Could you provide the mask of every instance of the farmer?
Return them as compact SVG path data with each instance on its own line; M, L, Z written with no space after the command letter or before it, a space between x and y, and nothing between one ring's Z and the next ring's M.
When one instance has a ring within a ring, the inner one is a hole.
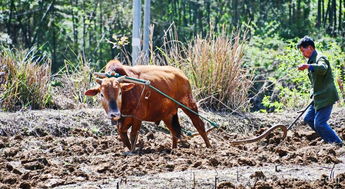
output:
M327 122L329 120L332 110L333 104L339 99L335 85L331 69L330 64L326 57L321 55L320 53L316 51L313 39L307 36L306 36L301 39L297 45L297 47L301 52L305 58L309 58L306 64L302 64L298 66L298 70L308 70L308 76L313 88L312 93L313 103L306 112L304 119L305 124L306 123L314 130L318 133L325 142L330 143L334 143L342 145L342 141L336 133L330 126Z

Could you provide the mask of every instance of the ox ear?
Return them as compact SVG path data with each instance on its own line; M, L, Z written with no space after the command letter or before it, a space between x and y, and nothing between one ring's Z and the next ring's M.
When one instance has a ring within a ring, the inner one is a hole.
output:
M84 94L88 96L93 96L97 95L100 91L99 88L93 88L95 89L90 89L85 92Z
M120 84L122 91L128 91L132 89L135 85L136 84L130 83L122 83Z

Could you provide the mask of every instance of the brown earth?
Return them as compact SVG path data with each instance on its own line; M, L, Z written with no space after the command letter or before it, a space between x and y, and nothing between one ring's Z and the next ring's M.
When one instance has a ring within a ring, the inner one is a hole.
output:
M278 130L257 143L233 146L228 141L243 138L252 137L261 133L272 125L279 123L288 124L298 115L293 112L288 112L272 114L254 113L243 115L216 114L211 112L202 112L205 116L220 124L221 128L213 131L209 135L213 148L205 148L203 140L198 136L188 140L181 141L177 149L171 149L171 139L162 125L158 127L150 123L144 123L141 131L137 153L130 155L126 154L127 151L119 140L115 129L106 118L102 110L98 109L84 109L80 110L49 110L8 113L0 112L0 188L117 188L215 188L273 188L345 188L345 148L330 144L326 144L313 132L306 126L297 123L285 140L281 140L281 134ZM335 108L330 123L341 137L345 139L345 108ZM181 116L181 126L189 130L196 131L185 116Z

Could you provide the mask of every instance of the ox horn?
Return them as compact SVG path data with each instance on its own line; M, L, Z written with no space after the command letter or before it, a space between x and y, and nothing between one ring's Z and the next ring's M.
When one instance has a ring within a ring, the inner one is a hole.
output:
M122 76L116 79L118 80L116 81L120 82L124 82L126 78L124 77L126 76Z
M106 76L107 78L106 73L103 73L95 72L94 75L100 78L105 78Z
M99 78L96 78L96 82L100 85L102 85L103 80Z

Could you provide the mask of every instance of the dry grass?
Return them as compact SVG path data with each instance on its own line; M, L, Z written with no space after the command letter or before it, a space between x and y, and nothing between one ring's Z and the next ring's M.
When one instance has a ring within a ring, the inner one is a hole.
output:
M35 55L37 51L34 49L27 51L22 51L10 49L4 49L0 55L0 109L7 111L17 111L23 109L40 109L47 108L70 109L85 107L88 105L95 105L97 101L97 98L87 98L84 94L85 91L90 88L91 83L94 83L91 76L93 72L90 67L89 63L85 63L81 58L76 62L66 61L64 67L57 73L53 75L51 73L51 63L49 59L44 56L39 57Z
M244 43L246 36L235 33L230 35L212 36L205 39L197 37L191 42L186 45L181 44L176 38L173 30L167 31L167 35L171 40L165 40L165 44L159 51L159 53L153 53L155 58L151 58L151 63L156 64L169 64L178 67L183 70L189 79L192 85L194 95L201 106L211 108L217 110L247 111L249 107L248 92L252 85L252 77L249 72L243 66L243 60L245 43Z
M247 95L252 83L250 78L248 75L248 71L242 68L242 62L244 45L241 43L241 39L239 35L237 35L230 38L223 36L212 39L204 39L196 38L193 46L189 49L188 54L190 61L189 68L185 71L191 71L188 75L192 75L191 80L192 84L199 90L197 95L199 99L210 99L205 103L209 106L212 106L218 109L222 107L226 107L235 110L239 108L243 111L247 106Z
M92 78L93 71L90 67L89 62L84 62L80 56L79 61L75 62L65 61L65 65L59 72L54 75L53 88L54 93L53 100L56 105L59 109L72 109L85 107L89 105L93 106L94 105L98 105L97 99L95 96L94 98L86 97L84 94L84 92L92 87L91 84L95 84Z
M2 77L1 87L0 102L1 108L7 111L15 111L23 108L36 109L41 109L51 105L51 95L49 85L51 73L50 72L50 68L51 64L49 60L43 56L39 58L35 55L35 48L28 51L23 51L4 49L3 50L0 55L0 72L5 73Z
M191 43L183 44L177 39L177 35L172 26L166 33L163 46L153 51L153 47L151 43L151 55L149 59L150 64L163 65L168 64L182 69L189 79L192 86L194 95L202 107L217 110L246 111L249 107L248 92L252 84L252 78L249 73L243 66L243 59L245 42L245 35L241 37L238 33L229 35L211 36L205 39L197 36ZM87 98L83 93L88 89L93 87L92 70L89 63L84 61L82 57L76 62L65 61L65 66L56 74L51 77L50 68L50 61L45 57L38 59L35 55L34 50L21 52L8 50L1 53L0 67L0 71L6 74L0 77L0 101L2 109L14 111L26 106L31 109L39 109L53 106L60 109L71 109L83 107L90 105L99 105L97 98ZM142 57L141 63L145 62Z

